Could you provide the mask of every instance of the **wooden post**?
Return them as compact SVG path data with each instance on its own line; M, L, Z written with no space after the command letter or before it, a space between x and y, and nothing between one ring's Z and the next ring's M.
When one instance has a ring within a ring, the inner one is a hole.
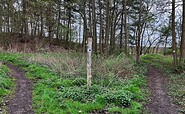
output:
M87 41L87 47L88 45L87 52L87 88L88 90L91 86L92 80L92 69L91 71L92 63L92 38L88 38Z

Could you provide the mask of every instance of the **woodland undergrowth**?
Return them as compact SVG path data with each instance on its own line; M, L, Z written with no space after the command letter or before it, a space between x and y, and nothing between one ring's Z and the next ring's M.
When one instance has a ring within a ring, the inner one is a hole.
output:
M98 57L93 56L93 83L91 88L87 91L86 84L86 58L83 54L71 52L72 53L48 53L40 54L42 53L18 54L0 54L0 58L5 61L9 62L18 66L25 70L27 77L31 79L34 84L33 89L33 104L34 112L38 114L43 113L73 114L77 114L82 113L82 114L93 113L100 111L111 113L133 114L138 114L142 112L142 107L144 100L145 102L146 93L143 88L146 86L146 80L144 75L146 72L146 66L141 66L135 65L133 61L127 58L123 53L118 56L111 56L106 59L100 56Z

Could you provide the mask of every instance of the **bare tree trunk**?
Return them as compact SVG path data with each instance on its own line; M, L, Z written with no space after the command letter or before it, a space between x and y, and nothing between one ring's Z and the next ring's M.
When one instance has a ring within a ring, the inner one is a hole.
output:
M13 11L14 6L13 8L13 0L10 0L10 4L9 2L10 6L10 27L11 25L10 29L12 29L8 31L13 32L13 26L14 28L13 20L14 16Z
M30 23L31 27L31 36L33 36L35 28L36 27L32 27L34 26L32 18Z
M80 45L81 41L81 32L82 28L81 30L82 22L82 18L80 16L79 20L80 24L79 22L79 32L78 30L79 34L78 42Z
M110 24L110 32L111 30L110 35L110 48L109 51L111 55L113 51L113 37L114 39L113 35L114 21L115 17L114 19L115 13L115 0L113 0L113 8L111 14L110 21L111 19Z
M2 27L3 25L1 21L2 21L0 16L0 32L2 32Z
M40 18L41 26L40 35L42 38L43 34L43 25L44 27L43 20L43 11L41 11Z
M141 12L142 14L141 10L142 12L141 8L142 0L140 0L140 5L139 16L139 20L137 29L138 33L137 43L136 54L136 62L139 63L140 63L140 48L141 34Z
M97 54L97 38L96 25L96 18L95 5L95 0L92 0L92 13L93 27L93 48L95 53Z
M100 20L100 29L99 33L100 31L99 36L99 42L100 54L103 52L102 45L102 35L103 27L102 14L102 5L101 0L98 0L99 4Z
M87 23L86 10L86 1L84 0L83 5L83 20L84 24L83 29L83 35L82 48L83 53L85 53L85 48L86 50L85 44L87 36Z
M40 27L39 20L39 16L36 22L36 26L37 34L33 34L36 36L36 35L40 35Z
M37 34L37 27L38 29L38 34L39 32L39 26L38 22L35 23L34 34L32 35L36 36Z
M3 24L3 19L1 15L0 17L0 32L2 32Z
M141 37L141 44L140 55L144 54L143 53L144 47L143 45L144 41L144 35L146 28L146 23L143 23L141 27L144 29L141 29L142 34Z
M175 0L172 0L172 44L173 58L173 64L175 69L177 69L177 58L176 51L177 53L176 48L176 39L175 26Z
M165 46L167 46L167 42L168 36L166 36L165 41L164 51L164 55L166 55L166 51L167 47Z
M92 36L92 19L91 12L92 14L91 7L92 2L91 4L92 0L89 0L89 4L88 2L89 8L89 23L88 21L89 27L89 32L88 30L89 36Z
M8 3L8 8L7 21L7 31L9 34L10 30L10 0Z
M181 62L185 62L185 1L183 0L183 18L182 27L182 31L181 44L180 48L181 54Z
M124 11L122 11L121 16L121 23L120 36L120 52L122 52L123 46L123 33L124 19ZM122 4L124 8L124 2L122 0Z
M112 30L113 34L112 45L112 51L116 50L115 49L115 45L116 37L116 29L117 23L116 23L118 15L116 14L115 18L116 17L114 20L113 27L113 32Z
M16 31L14 32L23 33L23 28L21 18L21 14L20 9L17 14L17 19L15 23L16 25L14 29L16 29ZM20 3L17 1L16 3L20 6Z
M124 9L125 13L124 20L125 27L124 25L125 35L125 53L128 57L129 54L128 53L128 33L127 20L127 9L126 8L127 0L123 0L125 1L124 4Z
M69 29L69 36L70 40L68 41L70 41L69 45L72 41L72 21L71 23L72 19L72 16L70 16L70 20ZM72 14L71 13L71 15L72 15Z
M61 7L60 9L61 6L59 2L58 7L58 11L59 9L58 14L58 22L57 29L56 38L59 39L59 34L60 26L61 14Z
M110 6L110 1L109 0L105 1L107 2L106 5L106 24L105 37L105 56L108 57L108 51L109 37L109 26L110 28L109 23L109 12L110 8L109 4Z
M49 41L51 41L52 35L53 27L52 23L53 25L52 20L52 6L51 2L49 2L48 11L48 26L49 30L48 31L48 35Z
M25 32L23 32L26 36L28 33L28 24L27 20L28 14L27 13L28 1L26 0L21 1L23 2L23 19L24 17L23 24L23 31Z
M68 17L67 30L68 28L66 35L66 47L70 48L69 47L69 43L70 37L70 31L71 17L71 8L66 9L68 10Z

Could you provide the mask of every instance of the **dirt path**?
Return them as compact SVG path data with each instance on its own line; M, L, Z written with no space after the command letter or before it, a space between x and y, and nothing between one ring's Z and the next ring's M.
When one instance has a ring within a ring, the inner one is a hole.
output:
M167 90L166 85L167 81L165 77L162 72L161 72L157 69L152 66L148 66L148 83L151 93L152 94L150 98L151 99L150 103L145 107L151 112L149 113L156 114L177 114L177 111L175 105L173 105L171 99L170 101L170 97L167 94Z
M10 76L16 79L16 89L12 99L11 98L8 102L8 113L11 114L33 114L32 109L32 93L31 89L32 89L31 85L31 81L25 77L25 73L20 69L8 63L5 63L5 65L7 65L11 71L12 72Z

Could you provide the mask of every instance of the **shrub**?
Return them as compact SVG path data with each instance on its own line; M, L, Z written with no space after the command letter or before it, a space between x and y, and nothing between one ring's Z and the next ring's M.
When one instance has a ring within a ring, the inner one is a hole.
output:
M118 91L110 93L104 95L105 100L109 103L112 103L117 106L128 108L130 106L132 98L133 95L128 91Z
M65 88L63 88L62 92L58 95L62 98L69 98L69 99L81 102L86 102L93 101L97 95L101 95L103 90L103 88L99 86L95 85L94 85L90 88L92 89L87 90L87 87L85 86L78 86L80 87L76 86Z

